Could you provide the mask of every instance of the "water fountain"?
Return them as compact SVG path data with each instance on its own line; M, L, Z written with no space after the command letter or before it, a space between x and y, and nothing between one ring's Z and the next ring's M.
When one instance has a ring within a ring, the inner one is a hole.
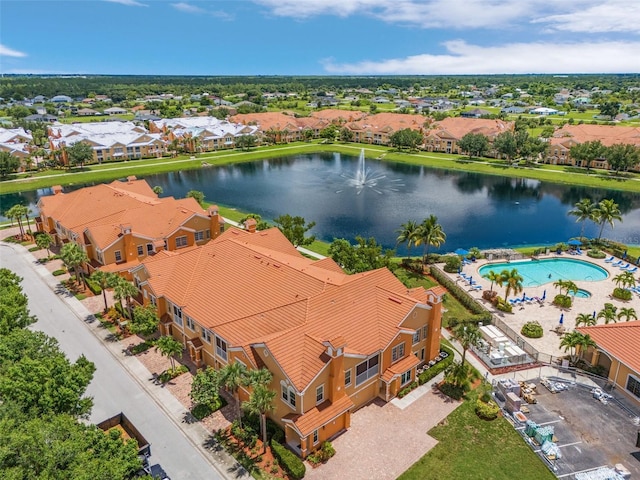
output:
M380 181L387 177L383 173L370 170L366 168L364 149L361 149L358 161L358 166L355 175L341 174L341 176L347 179L349 186L355 187L358 195L366 188L370 188L378 194L383 194L383 188L379 185ZM392 180L392 182L397 182L402 180ZM395 183L395 186L401 186L403 185ZM398 191L392 187L391 190ZM341 193L340 189L337 193Z

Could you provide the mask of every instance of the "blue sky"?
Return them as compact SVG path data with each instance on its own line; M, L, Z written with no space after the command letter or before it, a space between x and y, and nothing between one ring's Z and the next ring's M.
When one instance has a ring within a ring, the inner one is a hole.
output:
M215 75L358 75L536 73L640 73L640 0L232 0L183 1L161 0L1 0L0 5L0 73Z

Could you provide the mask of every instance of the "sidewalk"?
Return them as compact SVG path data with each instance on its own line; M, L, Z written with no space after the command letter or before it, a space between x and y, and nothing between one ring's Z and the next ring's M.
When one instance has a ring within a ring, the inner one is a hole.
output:
M60 285L58 279L52 275L45 266L36 262L34 256L23 247L16 245L16 251L27 261L42 280L61 300L65 302L83 324L101 341L111 354L125 369L129 374L150 396L171 421L179 428L195 449L200 450L203 456L215 469L221 477L229 480L236 479L247 479L251 478L247 471L238 464L233 457L220 448L211 445L211 432L206 430L200 422L191 423L186 420L190 417L188 410L163 386L150 381L151 374L139 359L125 353L122 343L109 340L110 332L102 327L89 310L69 292Z

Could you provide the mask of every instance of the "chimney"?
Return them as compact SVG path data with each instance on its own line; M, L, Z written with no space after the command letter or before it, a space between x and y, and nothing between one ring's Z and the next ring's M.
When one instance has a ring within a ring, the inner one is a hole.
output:
M52 186L52 191L54 195L57 195L63 192L63 187L60 185L56 185Z
M137 180L136 176L134 175L132 175L127 177L127 182L131 183L132 182Z
M344 349L346 346L346 342L343 336L338 336L322 343L327 347L326 354L331 357L329 368L329 384L327 390L326 388L328 401L334 402L341 398L345 395L344 357Z
M218 237L222 231L221 225L223 222L219 214L219 210L217 205L210 205L207 210L207 214L210 219L210 225L211 239L214 239Z
M256 231L257 224L256 220L252 218L248 218L244 223L245 230L249 232L250 233L255 233Z
M131 224L120 224L121 234L123 238L123 249L124 253L123 258L125 262L127 262L135 259L137 256L136 246L133 241L132 230Z

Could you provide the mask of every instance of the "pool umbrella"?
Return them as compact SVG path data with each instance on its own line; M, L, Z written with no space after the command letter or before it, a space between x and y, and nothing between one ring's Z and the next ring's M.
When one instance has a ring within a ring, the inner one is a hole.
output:
M596 319L596 311L594 311L593 314L593 319Z
M625 260L627 256L627 250L625 250L623 254L623 255L622 259Z
M580 240L572 239L567 242L567 244L573 246L577 246L582 245L582 242Z
M459 248L453 252L456 253L454 254L461 256L465 256L469 254L469 251L461 248Z
M562 312L559 320L559 324L562 325L563 323L564 315Z
M546 298L546 288L543 292L543 294L541 298L543 300L547 299Z
M525 301L526 299L526 294L527 293L523 292L522 301Z

